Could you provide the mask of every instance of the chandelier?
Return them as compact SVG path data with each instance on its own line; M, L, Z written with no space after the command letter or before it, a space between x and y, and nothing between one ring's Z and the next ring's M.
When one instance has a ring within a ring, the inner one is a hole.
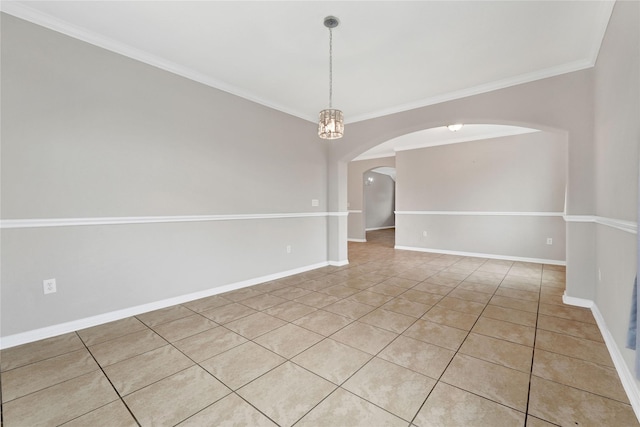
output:
M344 133L344 120L342 111L332 108L332 29L338 26L339 22L338 18L331 16L327 16L324 20L324 24L329 30L329 108L321 111L319 117L318 136L323 139L338 139L342 137Z

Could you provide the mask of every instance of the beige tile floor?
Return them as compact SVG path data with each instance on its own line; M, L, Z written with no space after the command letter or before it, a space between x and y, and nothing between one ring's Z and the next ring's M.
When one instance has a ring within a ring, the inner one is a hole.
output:
M369 243L349 244L350 264L344 267L328 267L5 350L1 354L2 417L4 427L51 425L80 426L213 426L236 425L259 426L638 426L591 312L562 304L565 270L554 266L393 250L393 229L368 233Z

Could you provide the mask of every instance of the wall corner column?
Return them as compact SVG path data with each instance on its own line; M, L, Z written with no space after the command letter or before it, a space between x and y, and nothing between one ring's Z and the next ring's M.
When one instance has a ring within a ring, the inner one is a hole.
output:
M327 222L327 238L328 262L332 265L344 265L348 264L348 250L347 243L348 233L347 188L347 163L340 161L330 161L328 165L328 185L327 192L329 216Z

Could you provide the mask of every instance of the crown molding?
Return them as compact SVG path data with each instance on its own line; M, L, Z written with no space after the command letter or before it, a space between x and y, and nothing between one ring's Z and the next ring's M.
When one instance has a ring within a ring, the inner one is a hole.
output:
M53 17L21 3L5 0L0 2L0 11L8 14L105 49L214 88L313 123L317 122L315 114L311 115L269 101L254 94L220 80L214 79L199 72L117 41L97 34L87 29ZM590 58L515 76L415 101L388 108L348 117L344 124L349 124L376 118L493 91L588 68L594 67L601 43L593 51ZM602 40L614 2L603 2L603 8L608 8L602 13L603 18L594 35Z
M282 105L274 103L220 80L214 79L190 68L186 67L107 37L102 36L85 28L78 26L39 11L24 4L11 1L3 0L0 4L0 11L90 44L141 62L188 79L242 98L270 108L315 123L316 118L288 108Z
M415 102L398 105L390 108L362 114L351 117L349 120L345 120L345 124L353 123L377 118L406 111L455 100L498 90L547 78L582 70L595 66L595 59L593 59L576 61L558 66L523 74L500 80L456 91L449 92L444 94L419 100Z

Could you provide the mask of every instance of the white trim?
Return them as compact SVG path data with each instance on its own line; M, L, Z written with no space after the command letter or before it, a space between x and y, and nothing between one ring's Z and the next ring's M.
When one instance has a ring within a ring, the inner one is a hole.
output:
M420 143L409 145L404 145L393 149L394 153L424 148L428 148L446 145L458 144L459 143L483 141L483 140L500 138L526 134L531 133L542 132L538 129L518 127L509 127L509 133L506 133L504 129L500 131L496 131L491 133L482 134L480 137L471 135L465 136L460 135L459 137L450 139L430 142Z
M314 123L316 118L300 111L295 111L282 105L273 103L243 89L228 84L189 68L101 35L47 14L20 3L9 1L0 1L1 11L80 40L156 67L263 105ZM460 90L442 94L388 108L364 113L350 117L345 123L353 123L450 101L489 92L593 67L601 45L597 46L590 58L522 74ZM594 37L600 36L602 41L611 13L600 15L604 17L595 30ZM613 2L603 2L605 8L613 9Z
M463 216L530 216L553 217L560 217L564 216L564 212L510 212L476 211L395 211L395 215L440 215Z
M391 152L387 152L377 153L369 155L365 155L366 152L358 156L351 160L352 161L359 161L372 160L384 158L394 158L396 157L396 153L397 152L393 151Z
M566 222L573 222L594 223L617 229L623 231L634 234L638 234L638 226L637 222L633 221L622 220L614 218L590 215L565 215L564 218Z
M345 266L349 264L349 262L348 260L345 260L341 261L329 261L327 265L339 267Z
M592 215L564 215L564 218L565 222L580 222L591 223L595 223L597 217Z
M395 224L394 226L377 227L371 228L366 228L365 231L374 231L388 229L393 229L395 228Z
M394 249L433 253L462 256L496 259L512 261L535 263L539 263L551 265L566 265L566 261L523 257L510 256L493 254L489 254L470 252L457 251L437 249L403 246L395 246Z
M349 242L366 243L367 241L366 239L362 239L348 238L348 242Z
M582 70L593 67L596 61L592 59L580 60L565 64L519 75L456 91L450 92L413 102L395 106L385 109L353 116L346 123L352 123L389 115L401 112L420 108L445 102L494 91L546 78Z
M56 336L136 315L219 294L259 284L323 267L330 265L342 266L348 264L348 260L340 262L323 262L282 272L246 280L201 291L128 308L46 327L12 335L0 337L0 350L31 342Z
M188 222L219 221L274 219L317 217L338 216L346 216L348 213L338 212L313 212L309 213L285 213L263 214L242 214L208 215L168 216L128 217L107 217L85 218L61 218L39 219L22 219L0 220L0 229L47 227L111 225L157 223Z
M102 35L47 14L21 3L10 1L0 1L0 10L3 12L93 45L177 75L240 97L314 123L316 118L282 105L272 102L246 90L229 84L190 68Z
M630 233L637 234L638 230L637 222L592 215L567 215L562 212L503 212L481 211L395 211L395 215L439 215L462 216L527 216L550 217L563 217L566 222L571 222L594 223L606 226Z
M349 210L348 213L351 214L361 214L364 212L361 210Z
M595 222L598 224L603 225L617 229L623 231L634 234L638 234L638 227L637 222L621 220L612 218L602 217L597 216Z
M624 389L636 416L640 421L640 391L638 388L636 380L625 361L615 340L606 325L604 318L595 303L590 300L567 296L566 291L562 298L565 304L583 307L590 308L598 326L606 345Z
M562 297L563 303L567 304L568 305L576 306L586 308L591 308L595 305L593 301L591 300L574 297L568 296L565 289L565 291Z

